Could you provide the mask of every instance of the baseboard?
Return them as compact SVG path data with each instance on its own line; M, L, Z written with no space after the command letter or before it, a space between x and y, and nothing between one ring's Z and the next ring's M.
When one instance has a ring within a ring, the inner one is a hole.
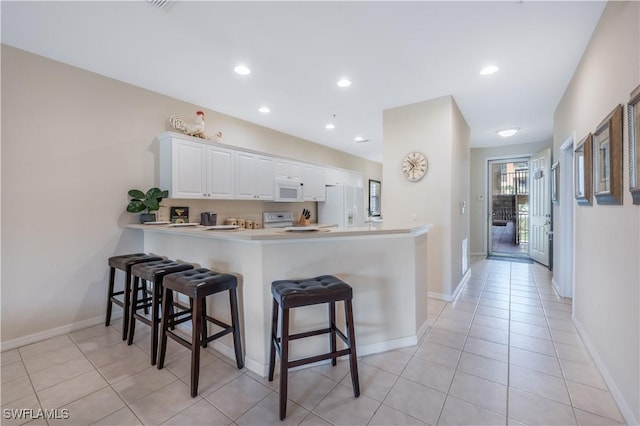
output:
M36 333L3 342L0 343L0 351L4 351L17 348L44 340L62 335L85 328L100 324L104 324L106 318L105 314L97 317L92 318L78 322L62 326ZM122 317L122 310L112 312L111 321L116 320Z
M429 298L431 298L445 301L446 302L453 302L453 297L452 299L451 295L444 294L428 291L427 296Z
M471 277L471 268L468 268L458 284L455 291L452 296L452 300L454 300L457 298L461 291L464 287L469 281Z
M580 322L574 317L572 318L577 330L590 353L604 380L611 394L627 424L632 425L636 425L640 424L640 419L635 418L633 412L628 405L619 389L607 369L605 365L600 358L595 348Z
M471 278L471 268L468 268L466 273L463 276L458 284L454 293L450 295L448 294L444 294L428 291L427 296L430 298L441 300L448 302L454 301L462 289Z
M554 289L559 296L561 293L559 289L559 287L556 281L555 282L555 277L552 277L552 278L551 282Z

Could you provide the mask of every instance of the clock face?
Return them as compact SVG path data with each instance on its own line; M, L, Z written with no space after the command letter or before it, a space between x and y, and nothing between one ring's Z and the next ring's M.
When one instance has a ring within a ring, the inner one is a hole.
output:
M425 155L419 152L411 152L406 155L402 162L402 172L405 178L409 181L414 182L418 181L424 177L426 173L428 168L428 164L427 159Z

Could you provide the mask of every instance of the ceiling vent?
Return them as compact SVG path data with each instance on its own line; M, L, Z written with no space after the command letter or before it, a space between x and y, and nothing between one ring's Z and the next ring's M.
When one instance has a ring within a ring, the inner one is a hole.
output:
M158 8L159 9L166 10L170 3L170 0L147 0L150 4Z

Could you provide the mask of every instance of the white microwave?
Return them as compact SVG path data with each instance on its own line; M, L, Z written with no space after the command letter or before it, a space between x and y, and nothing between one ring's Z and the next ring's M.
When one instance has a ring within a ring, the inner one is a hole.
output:
M275 180L275 201L280 202L299 202L303 201L303 186L302 182L297 181L283 180Z

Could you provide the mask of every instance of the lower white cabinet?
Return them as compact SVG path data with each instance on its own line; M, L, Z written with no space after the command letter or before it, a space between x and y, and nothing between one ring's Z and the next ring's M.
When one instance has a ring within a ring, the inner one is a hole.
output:
M235 199L274 200L274 158L252 153L237 151L235 155Z

